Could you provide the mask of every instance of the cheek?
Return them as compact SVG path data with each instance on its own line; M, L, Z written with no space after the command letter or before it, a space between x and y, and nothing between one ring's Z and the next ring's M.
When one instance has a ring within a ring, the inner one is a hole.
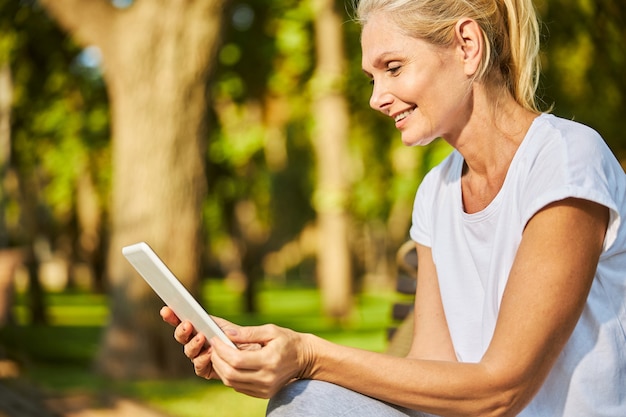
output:
M398 96L402 101L415 104L419 106L427 103L422 103L424 99L428 99L428 83L425 83L421 76L410 76L404 78L398 86Z

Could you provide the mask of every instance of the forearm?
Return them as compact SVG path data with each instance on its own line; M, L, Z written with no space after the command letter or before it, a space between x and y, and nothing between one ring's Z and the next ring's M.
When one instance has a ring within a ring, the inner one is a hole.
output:
M487 365L451 362L407 359L335 345L313 335L303 335L306 339L307 353L309 357L306 361L308 365L302 377L327 381L384 401L439 415L470 416L513 415L527 402L516 388L506 388L509 384L504 380L495 376Z

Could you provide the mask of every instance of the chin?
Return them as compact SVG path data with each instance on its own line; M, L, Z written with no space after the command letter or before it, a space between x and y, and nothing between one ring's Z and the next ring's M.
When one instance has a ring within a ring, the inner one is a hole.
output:
M437 137L424 137L420 138L410 137L404 137L403 135L402 140L403 144L409 147L418 146L424 146L428 145L433 142L436 138Z

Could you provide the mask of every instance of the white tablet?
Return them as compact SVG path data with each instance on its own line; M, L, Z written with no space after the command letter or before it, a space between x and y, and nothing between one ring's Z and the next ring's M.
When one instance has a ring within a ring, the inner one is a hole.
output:
M140 242L123 248L122 253L137 271L156 293L175 313L182 320L189 320L197 331L205 336L207 341L216 336L229 345L236 348L235 344L227 337L221 329L156 254L146 242Z

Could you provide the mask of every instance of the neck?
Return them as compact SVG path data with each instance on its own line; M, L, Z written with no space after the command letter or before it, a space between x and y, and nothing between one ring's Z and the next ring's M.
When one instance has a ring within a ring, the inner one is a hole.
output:
M508 94L504 94L495 100L482 92L478 91L473 95L472 112L461 132L454 141L448 141L454 147L463 155L469 172L476 174L489 176L489 172L500 171L503 167L507 168L535 118L538 114L525 109L520 105Z
M537 114L523 108L508 94L495 101L488 99L487 95L476 92L473 99L471 114L461 132L453 141L449 141L464 157L465 162L462 180L463 199L466 211L475 212L483 209L491 202L502 186L512 159L524 138Z

